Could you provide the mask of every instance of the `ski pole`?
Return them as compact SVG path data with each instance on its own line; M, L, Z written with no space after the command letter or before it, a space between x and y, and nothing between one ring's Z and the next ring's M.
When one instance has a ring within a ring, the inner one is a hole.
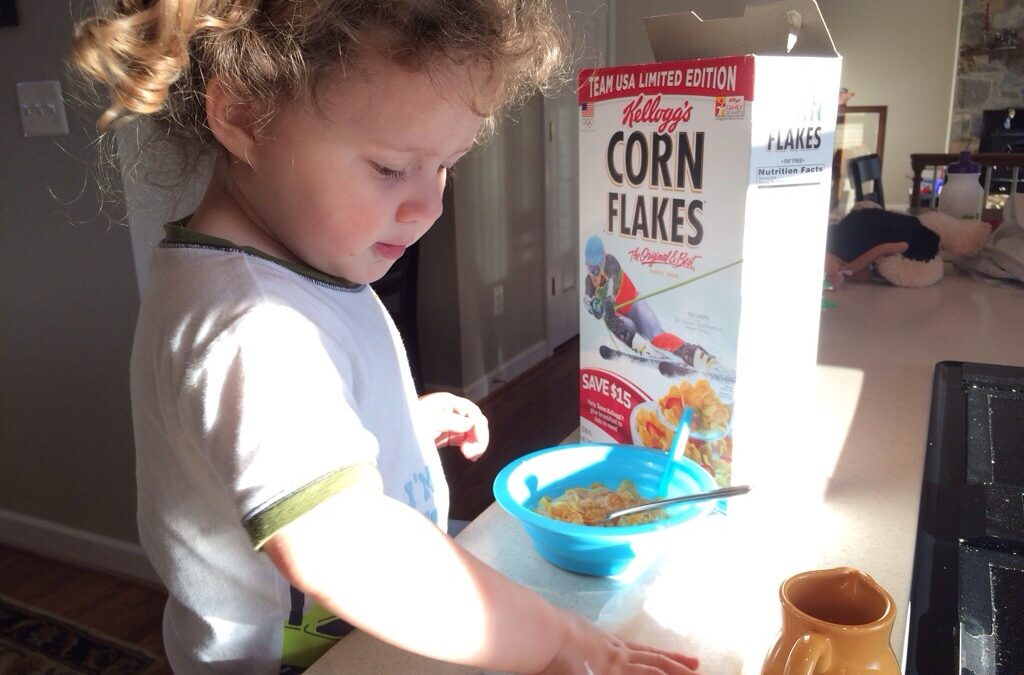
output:
M678 282L664 288L642 295L633 298L617 305L615 305L615 309L643 300L680 287L717 273L736 265L742 263L742 258L733 262L695 277Z

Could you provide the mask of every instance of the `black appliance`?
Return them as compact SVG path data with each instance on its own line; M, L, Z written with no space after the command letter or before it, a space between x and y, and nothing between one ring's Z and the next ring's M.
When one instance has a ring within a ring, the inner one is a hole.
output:
M1011 117L1008 109L983 110L982 115L978 152L988 153L1019 152L1024 148L1024 108L1019 114L1015 113Z
M1024 153L1024 109L1019 113L1009 114L1010 109L998 109L982 111L981 129L978 151L986 153ZM992 170L989 189L990 194L1007 194L1012 190L1013 170L1009 168L997 167ZM1017 191L1024 191L1024 178L1018 177Z
M1024 671L1024 368L944 361L936 366L912 581L905 671L907 675L1021 675Z

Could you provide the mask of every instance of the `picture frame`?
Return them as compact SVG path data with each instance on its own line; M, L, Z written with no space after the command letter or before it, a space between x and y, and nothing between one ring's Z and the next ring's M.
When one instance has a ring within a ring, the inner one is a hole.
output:
M848 175L848 161L853 158L869 154L878 154L884 167L884 152L887 106L852 106L840 105L838 111L834 144L831 210L841 209L845 213L853 203L853 190Z

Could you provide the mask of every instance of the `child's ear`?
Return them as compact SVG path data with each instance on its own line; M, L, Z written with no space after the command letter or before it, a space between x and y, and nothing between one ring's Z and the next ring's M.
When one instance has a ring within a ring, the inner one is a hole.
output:
M215 76L207 82L205 95L207 123L217 141L236 159L250 166L255 155L254 148L256 141L252 114L248 105L236 98L220 78Z

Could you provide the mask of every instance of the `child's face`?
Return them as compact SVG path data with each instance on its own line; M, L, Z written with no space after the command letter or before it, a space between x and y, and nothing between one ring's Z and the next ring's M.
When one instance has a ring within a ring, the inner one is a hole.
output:
M441 214L443 190L449 168L470 149L483 121L460 96L468 93L468 75L460 72L440 81L442 92L426 73L409 73L379 59L371 62L366 73L358 72L326 92L324 114L319 115L301 106L291 106L278 112L249 159L252 168L239 182L253 222L300 260L321 271L362 284L380 279L409 246L421 237Z

